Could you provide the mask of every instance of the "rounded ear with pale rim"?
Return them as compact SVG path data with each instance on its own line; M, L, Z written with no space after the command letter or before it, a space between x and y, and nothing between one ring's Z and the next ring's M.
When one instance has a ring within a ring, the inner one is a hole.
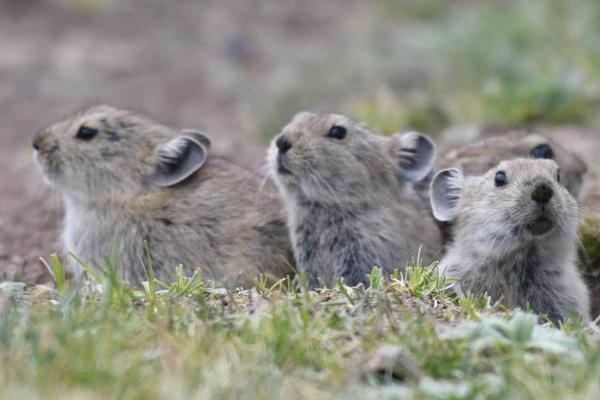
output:
M162 187L169 187L178 184L190 176L204 165L207 160L210 144L210 140L204 135L196 131L184 130L182 135L158 146L156 150L156 171L150 180L156 185Z
M431 184L430 191L430 200L434 217L439 221L445 222L453 220L456 216L457 212L457 205L463 190L464 176L460 170L453 168L443 170L437 173Z
M211 148L211 139L204 133L197 130L191 129L183 129L180 134L182 136L188 136L195 140L202 145L208 150Z
M401 177L412 182L417 182L426 178L432 170L434 165L436 154L436 145L430 137L424 134L416 132L408 132L406 133L396 133L390 139L393 149L393 153L397 160L398 172Z

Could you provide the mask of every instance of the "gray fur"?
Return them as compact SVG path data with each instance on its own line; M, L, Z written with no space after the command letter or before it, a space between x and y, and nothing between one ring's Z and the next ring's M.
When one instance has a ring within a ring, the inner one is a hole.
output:
M467 293L488 293L494 301L501 300L509 306L531 307L534 312L547 315L556 322L562 321L569 309L575 311L585 318L589 317L589 307L587 290L576 267L576 239L578 220L578 209L576 201L564 187L557 182L558 166L553 160L535 160L517 159L503 162L483 175L464 177L455 170L442 171L433 179L431 201L435 214L449 215L454 225L454 240L440 264L440 270L445 275L458 278L458 290ZM547 185L555 194L543 208L532 199L532 192L540 185ZM535 234L530 230L543 215L552 223L552 228L544 234ZM495 176L498 171L504 171L508 178L508 185L495 187ZM452 196L433 195L452 190ZM455 203L449 202L450 197L459 197Z
M547 146L551 148L553 154L552 158L559 165L561 173L561 184L566 187L575 198L579 200L588 166L581 158L556 142L540 134L523 130L505 132L499 136L493 136L443 152L438 162L438 169L459 168L466 175L482 175L502 161L520 158L533 158L532 151L541 146ZM442 232L445 243L450 242L452 235L452 222L440 222L439 226ZM424 179L424 184L420 185L422 197L426 201L429 182Z
M100 269L111 252L113 240L121 244L120 265L122 276L136 286L146 279L143 265L146 260L144 240L149 244L154 273L161 279L171 279L178 264L183 264L189 274L198 267L206 278L228 286L249 285L261 272L275 280L290 272L291 251L284 217L275 187L269 184L259 191L260 180L252 174L223 159L208 156L210 140L199 132L185 131L180 133L139 115L105 106L97 106L84 111L39 133L35 140L38 150L37 159L46 177L63 195L65 202L65 221L64 240L66 249ZM86 142L74 137L81 125L99 129L97 136ZM167 169L163 165L166 161L172 165ZM156 180L162 173L164 180Z
M373 133L366 127L338 114L319 115L305 112L297 115L274 140L269 152L271 171L280 189L288 214L288 220L294 252L299 270L306 272L310 286L331 285L337 277L342 277L347 284L354 285L367 280L367 275L376 265L388 273L397 268L403 271L412 258L416 258L420 246L424 245L422 255L426 263L434 260L440 247L440 235L428 210L423 206L407 178L416 179L429 173L435 154L433 143L426 136L413 133L406 135L398 134L388 138ZM347 135L343 140L327 137L327 133L333 125L346 127ZM288 141L292 147L282 156L275 143L281 139ZM288 171L280 171L281 162Z

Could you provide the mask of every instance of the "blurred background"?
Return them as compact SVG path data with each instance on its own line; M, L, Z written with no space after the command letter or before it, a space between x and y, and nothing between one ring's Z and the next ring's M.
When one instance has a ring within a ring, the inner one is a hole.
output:
M60 249L60 201L58 195L45 187L33 164L30 143L35 132L79 108L101 102L141 111L171 126L200 128L213 136L217 150L238 159L241 164L260 171L266 143L295 112L302 110L347 112L384 133L411 128L434 135L440 141L457 143L475 138L484 130L536 125L584 155L592 165L600 148L595 132L600 120L600 5L597 0L502 0L491 2L471 0L368 0L169 0L0 0L0 279L38 281L46 279L38 259Z

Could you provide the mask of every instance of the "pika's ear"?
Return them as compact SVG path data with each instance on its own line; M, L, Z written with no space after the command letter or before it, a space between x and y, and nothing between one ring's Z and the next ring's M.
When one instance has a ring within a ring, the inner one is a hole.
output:
M405 179L412 182L417 182L426 178L432 170L435 161L436 151L436 147L432 139L426 135L416 132L410 132L406 133L396 133L390 139L393 154L397 161L399 169L400 176Z
M431 184L430 191L430 199L434 217L439 221L450 221L455 218L457 210L457 204L463 190L464 176L460 170L452 168L443 170L437 173Z
M156 150L157 160L156 171L151 179L154 184L161 187L167 187L172 186L186 179L196 171L202 167L206 161L208 156L208 147L195 137L189 133L184 136L180 136L165 143L158 146ZM207 139L203 134L202 137ZM210 140L207 144L210 145Z
M182 136L188 136L195 140L202 145L208 150L211 148L211 140L207 135L202 132L196 130L190 129L183 129L180 134Z

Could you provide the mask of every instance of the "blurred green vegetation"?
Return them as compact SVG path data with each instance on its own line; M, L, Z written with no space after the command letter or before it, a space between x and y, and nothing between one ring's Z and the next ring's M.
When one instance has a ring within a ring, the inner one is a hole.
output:
M594 109L600 105L600 48L598 40L600 36L600 4L595 1L579 1L575 7L573 2L552 0L521 2L499 2L487 7L466 8L462 19L450 29L449 43L444 53L449 59L450 77L455 83L452 88L468 98L468 93L481 104L481 109L466 115L477 120L510 123L586 121L595 117ZM461 118L457 109L454 114L456 119Z
M359 120L367 122L378 131L387 134L391 134L398 131L399 127L405 127L425 132L437 132L444 128L449 122L449 117L439 104L422 96L415 98L410 97L403 99L396 95L388 87L382 87L372 94L368 98L349 107L349 113Z
M41 8L46 5L57 5L62 7L66 10L73 11L84 14L90 14L116 1L114 0L0 0L0 9L7 10L10 12L19 12L35 8Z
M452 2L429 0L421 2L379 0L374 3L379 11L376 16L366 14L360 23L348 24L345 38L335 45L326 59L319 59L297 86L284 93L271 113L270 126L263 131L271 135L273 126L279 126L290 117L290 109L311 108L338 103L340 111L349 113L386 133L409 128L424 130L433 134L448 126L470 123L514 126L521 124L542 123L557 124L564 123L599 124L598 111L600 104L600 2L593 0L534 0L528 1L506 0L495 2L472 1ZM316 95L314 86L318 86L318 93L327 91L327 95ZM287 106L287 99L294 99L293 107Z
M417 1L405 0L375 0L376 5L379 7L382 17L386 17L390 15L395 16L408 16L411 18L425 20L433 20L445 17L449 11L452 5L452 2L441 0L421 0Z
M595 214L589 213L585 217L579 235L579 239L581 244L580 253L580 259L583 264L582 267L583 272L594 275L600 274L600 218Z

